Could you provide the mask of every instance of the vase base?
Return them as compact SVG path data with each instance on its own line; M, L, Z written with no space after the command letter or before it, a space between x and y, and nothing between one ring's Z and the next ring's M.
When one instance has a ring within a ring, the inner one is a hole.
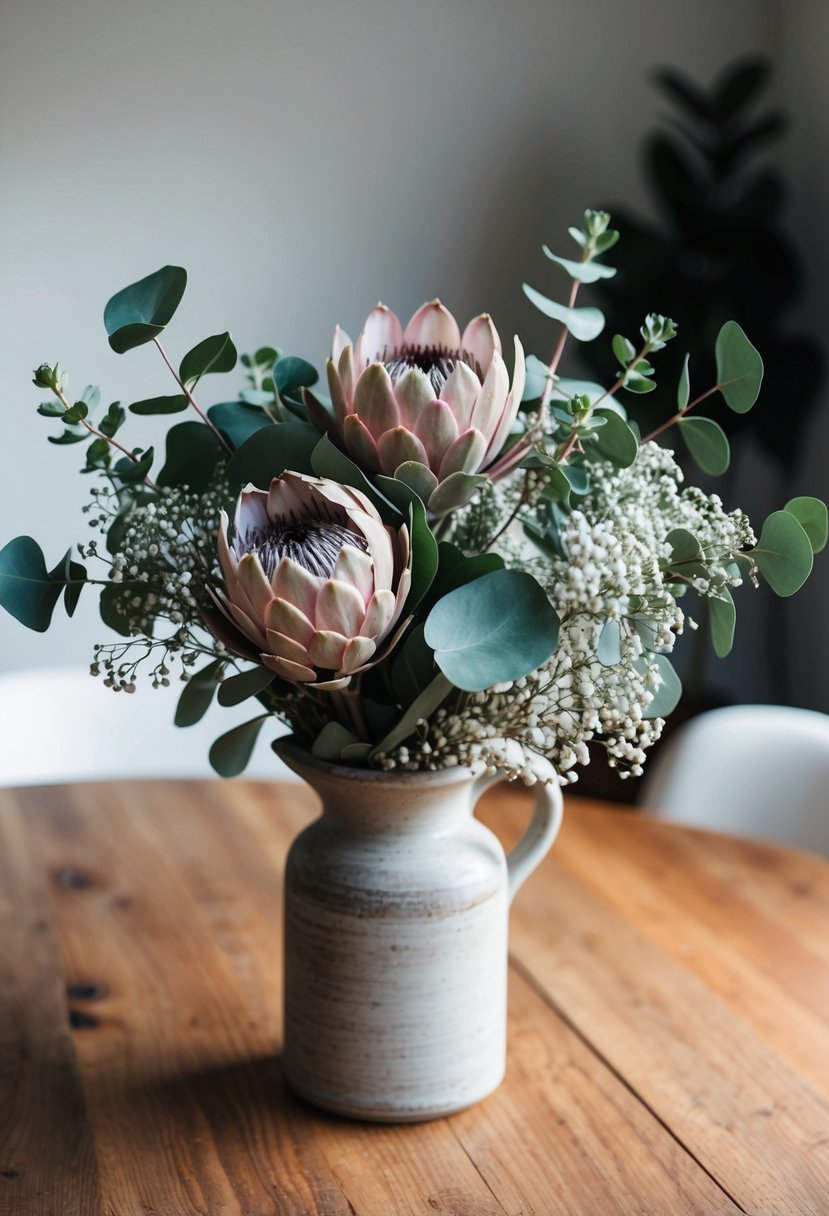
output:
M397 1106L376 1104L365 1104L314 1092L292 1078L282 1059L282 1071L289 1088L298 1097L313 1106L333 1114L360 1122L399 1124L424 1122L446 1117L470 1108L491 1095L500 1085L503 1075L470 1095L465 1095L454 1101L434 1105L414 1104Z

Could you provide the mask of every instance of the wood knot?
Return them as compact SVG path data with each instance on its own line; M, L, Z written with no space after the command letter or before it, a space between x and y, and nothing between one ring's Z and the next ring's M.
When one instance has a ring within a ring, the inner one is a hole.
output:
M73 890L85 890L95 886L95 879L89 873L70 867L66 867L56 872L54 876L54 880L56 884Z
M99 1000L105 997L108 991L105 985L92 983L81 983L68 985L66 990L68 999L87 1001Z
M95 1016L84 1011L73 1009L69 1009L69 1024L72 1029L90 1029L99 1026L99 1019Z
M8 1168L0 1170L0 1177L7 1180L12 1180L16 1179L21 1175L19 1170L11 1168Z

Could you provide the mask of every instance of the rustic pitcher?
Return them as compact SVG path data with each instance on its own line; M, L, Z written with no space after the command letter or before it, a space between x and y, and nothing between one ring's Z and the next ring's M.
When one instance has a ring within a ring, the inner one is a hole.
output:
M511 897L551 847L561 823L562 801L559 786L536 786L535 812L523 837L507 856L496 836L473 816L477 799L502 776L477 776L465 768L415 773L383 772L344 767L317 760L287 739L274 745L284 762L315 789L322 802L322 815L296 838L287 857L285 888L285 1017L283 1067L288 1083L300 1095L320 1107L356 1118L400 1122L427 1119L457 1111L485 1097L499 1085L505 1068L508 910Z

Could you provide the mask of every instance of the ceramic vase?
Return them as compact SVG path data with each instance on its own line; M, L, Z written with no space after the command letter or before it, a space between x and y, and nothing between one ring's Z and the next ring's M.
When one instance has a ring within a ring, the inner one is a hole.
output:
M316 790L323 814L296 838L288 855L285 880L284 1073L294 1091L317 1106L354 1118L394 1122L425 1120L454 1112L481 1100L499 1085L505 1069L508 912L512 896L553 844L562 819L561 789L537 785L531 821L522 839L506 856L500 842L473 814L478 799L500 776L477 777L466 768L417 773L377 772L319 761L287 739L274 745L285 763Z

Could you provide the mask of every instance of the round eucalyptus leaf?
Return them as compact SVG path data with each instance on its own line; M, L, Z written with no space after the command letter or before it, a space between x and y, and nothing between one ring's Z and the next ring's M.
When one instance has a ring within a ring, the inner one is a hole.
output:
M49 627L55 606L66 585L65 579L52 576L47 570L42 550L36 541L28 536L18 536L6 544L0 552L0 605L25 626L39 632L45 632ZM60 566L64 564L71 554L67 553Z
M171 428L166 438L165 462L156 480L159 486L180 486L185 485L195 492L206 490L214 481L216 467L224 457L224 451L214 431L201 422L187 420Z
M818 553L825 548L829 531L829 518L826 505L822 500L812 497L804 496L791 499L786 505L784 509L794 515L805 531L811 544L814 553Z
M512 681L533 671L551 655L558 641L559 619L542 588L528 573L512 570L497 570L456 589L435 603L426 621L425 640L435 652L435 661L449 680L457 687L467 691L480 691L502 681Z
M677 425L688 448L697 465L706 473L713 476L720 476L728 469L730 462L730 445L724 430L716 421L703 417L694 416L678 419Z
M185 291L188 276L182 267L165 266L152 274L128 286L111 297L104 310L104 323L111 348L119 354L150 341L162 331L172 318Z
M546 256L561 268L572 278L581 283L587 284L594 283L602 279L608 279L616 275L616 269L594 261L577 262L556 255L544 244L543 251Z
M738 413L748 412L757 400L763 377L763 362L758 352L749 340L740 326L734 321L727 321L720 330L715 345L717 384L729 408Z
M782 597L787 597L795 593L805 582L811 572L813 564L813 551L808 535L794 514L786 510L781 510L772 513L765 521L758 544L751 552L761 573L775 593Z
M682 693L681 682L668 658L662 654L651 654L636 661L635 666L643 675L649 667L656 666L658 674L658 685L654 688L649 679L648 683L654 694L653 699L642 714L645 719L664 718L671 714L678 704Z
M638 454L638 441L629 424L614 411L601 409L596 411L596 415L606 419L606 425L599 430L593 450L605 459L619 467L626 468L633 464Z
M273 479L288 470L306 474L311 472L311 457L319 441L319 432L308 424L297 422L280 422L259 428L242 442L228 463L227 476L232 485L239 486L250 483L261 489L267 489Z
M203 376L210 373L224 373L233 370L237 361L237 350L228 331L204 339L189 351L182 360L179 371L179 377L182 383L192 386Z
M317 370L311 363L297 356L284 356L277 361L273 370L273 374L276 390L280 396L287 393L296 393L300 388L313 386L319 379Z
M736 610L730 590L726 587L722 587L717 596L709 597L707 601L709 610L709 617L712 645L717 656L722 659L729 654L732 648L734 637L736 621Z
M235 450L241 447L243 443L253 435L271 425L271 419L261 409L248 406L240 401L218 403L208 408L207 415L210 420L223 434Z
M523 291L527 297L543 315L563 323L576 341L588 342L594 340L604 330L605 318L601 311L594 307L572 308L550 299L527 284L523 284Z

